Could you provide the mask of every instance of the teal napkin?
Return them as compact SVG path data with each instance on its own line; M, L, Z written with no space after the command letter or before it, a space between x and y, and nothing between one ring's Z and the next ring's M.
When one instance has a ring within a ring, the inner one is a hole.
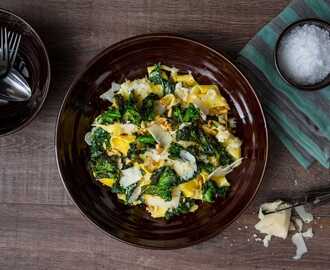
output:
M269 127L278 137L300 164L307 169L315 159L326 168L330 169L330 87L323 88L319 91L309 92L299 90L287 84L280 76L276 70L273 58L274 48L279 35L288 25L305 18L319 18L325 21L330 21L330 0L296 0L291 2L279 15L261 29L247 44L240 52L237 60L243 71L250 80L256 91L262 103L267 119L267 123Z

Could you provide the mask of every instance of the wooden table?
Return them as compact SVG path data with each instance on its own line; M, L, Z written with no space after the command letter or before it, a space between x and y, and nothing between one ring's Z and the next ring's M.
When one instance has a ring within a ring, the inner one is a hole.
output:
M299 165L277 139L271 133L270 140L270 157L263 185L254 202L240 219L214 239L192 247L174 251L155 251L136 248L109 238L83 218L64 190L56 166L54 148L54 138L55 120L64 95L73 78L92 57L111 44L125 38L138 34L154 32L174 32L199 40L234 57L241 48L257 31L260 27L276 15L290 1L248 0L203 0L195 1L145 0L113 1L101 0L2 0L0 6L10 10L26 19L40 34L49 51L52 70L52 81L49 95L39 116L24 130L14 135L0 139L0 270L57 269L198 269L250 269L254 268L269 269L330 269L330 206L324 206L314 211L314 215L321 217L312 225L316 236L306 243L310 250L301 261L291 260L296 250L290 240L273 239L269 248L264 248L261 243L254 240L254 225L257 221L256 211L260 203L277 194L293 195L298 191L329 183L330 177L329 172L317 165L306 171Z

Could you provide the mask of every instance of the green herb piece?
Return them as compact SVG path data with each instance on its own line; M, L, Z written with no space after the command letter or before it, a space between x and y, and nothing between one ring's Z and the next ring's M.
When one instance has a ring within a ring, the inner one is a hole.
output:
M133 108L127 108L123 116L124 121L132 123L136 125L139 125L141 122L141 117L137 110L136 110Z
M114 100L116 104L118 107L119 112L123 115L124 114L126 109L124 97L120 94L116 94L114 97Z
M158 85L161 84L164 92L164 95L166 95L174 92L175 88L175 84L174 84L162 77L161 65L160 64L156 64L154 69L150 72L149 76L149 80L153 83Z
M169 150L168 148L169 156L170 158L175 159L180 158L180 151L185 149L180 144L172 142L170 145Z
M176 139L179 140L188 141L199 142L198 137L198 133L197 135L196 129L194 125L189 125L177 130L176 135Z
M96 118L96 122L100 124L111 124L115 122L116 121L120 121L121 119L121 115L120 111L116 108L112 107L109 107L108 110L103 113Z
M226 149L223 144L219 143L218 144L217 149L219 162L221 166L225 166L230 164L235 161L234 160L234 159Z
M137 137L137 141L141 144L145 145L149 145L153 146L157 143L156 142L152 135L139 135L141 136Z
M129 200L137 185L137 183L134 183L128 186L129 187L124 188L125 192L124 192L126 196L126 200L128 201Z
M132 124L139 125L141 122L142 118L136 106L137 102L134 95L134 92L132 92L129 97L127 103L126 108L125 106L125 111L123 115L123 120L127 122L134 123Z
M93 131L91 137L91 144L90 148L91 152L91 156L92 160L103 154L104 151L108 148L110 148L110 138L111 138L110 134L101 128L99 127L98 127L94 130Z
M178 177L173 169L167 166L164 166L155 171L151 177L152 184L146 187L146 188L143 193L160 196L162 198L166 201L170 201L172 198L172 188L177 185L179 181Z
M203 201L205 201L211 203L215 201L217 193L217 188L214 182L212 181L208 181L203 185L202 196Z
M116 183L112 186L111 191L113 193L125 193L125 190L118 182Z
M155 115L154 107L155 103L155 100L159 99L157 95L152 93L153 94L150 94L143 100L142 105L140 110L141 112L142 119L146 121L151 121L154 119Z
M204 171L203 170L208 173L212 173L215 169L215 167L210 163L208 163L200 161L198 163L198 167L200 171Z
M181 106L180 105L176 105L172 107L172 117L175 121L177 123L181 123L183 122L184 112L181 108Z
M229 186L217 187L217 186L213 181L209 180L203 185L202 196L203 201L205 201L210 203L214 202L216 198L225 198L227 195L230 188Z
M118 180L120 176L120 171L117 165L117 163L116 158L111 158L105 155L101 155L103 156L100 156L92 162L92 171L96 178L112 178Z
M193 105L194 104L189 104L189 105L185 110L183 118L182 117L183 122L192 122L199 119L200 117L200 110Z
M230 189L230 186L225 186L218 188L217 192L218 196L222 198L226 198Z
M195 205L194 200L187 198L183 198L180 202L177 208L172 208L167 211L165 215L165 219L168 220L169 220L174 217L177 216L184 214L189 213L191 207Z

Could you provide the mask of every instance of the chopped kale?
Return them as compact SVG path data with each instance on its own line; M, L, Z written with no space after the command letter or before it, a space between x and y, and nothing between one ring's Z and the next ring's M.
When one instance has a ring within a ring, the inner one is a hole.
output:
M113 193L125 193L125 189L118 183L116 183L112 186L111 191Z
M172 208L167 211L165 215L165 219L168 220L169 220L175 216L177 216L191 212L190 211L191 207L195 205L194 200L187 198L183 198L180 202L177 208Z
M128 201L137 185L137 183L134 183L125 188L124 189L125 192L124 192L126 196L127 201Z
M230 187L229 186L217 187L217 185L212 181L208 181L203 185L202 196L203 201L209 202L210 203L214 202L216 198L224 198L226 197Z
M153 83L158 85L162 85L163 91L164 91L164 95L166 95L174 92L175 88L175 84L164 78L163 78L161 69L160 64L156 64L154 69L150 72L149 76L149 80Z
M157 143L156 142L152 135L139 135L141 136L137 137L137 142L143 145L148 145L153 146Z
M176 139L179 140L188 141L199 142L198 137L198 135L196 131L197 130L195 126L192 124L190 125L188 125L180 129L176 132Z
M120 94L116 94L114 97L115 103L117 104L119 112L123 115L125 113L125 109L126 109L124 97Z
M110 148L110 134L101 128L99 127L98 127L94 130L93 131L91 137L91 144L90 148L91 152L91 156L92 160L103 154L104 151L108 148Z
M180 157L180 151L184 149L180 144L172 142L170 145L169 150L168 148L169 157L173 159L181 158Z
M193 122L199 119L200 119L200 113L199 109L194 106L191 102L187 108L183 108L179 105L177 105L173 106L172 111L172 117L175 122L181 124L179 123L189 122Z
M224 198L226 198L230 189L230 187L228 186L224 186L219 188L218 189L217 193L219 197Z
M200 161L198 161L198 164L197 164L200 171L204 171L203 170L207 172L208 173L212 173L215 169L215 168L211 163L207 163Z
M211 203L215 201L217 192L217 188L213 181L207 181L203 186L202 197L203 201L205 201Z
M103 113L96 118L96 122L100 124L111 124L117 121L121 120L121 114L119 110L119 109L113 107L109 107L108 110Z
M123 120L127 122L130 122L136 125L139 125L141 122L142 118L136 106L137 102L134 96L134 92L132 93L131 93L128 99L127 104L125 109L125 113L123 115Z
M190 103L188 107L185 109L183 118L183 122L192 122L198 120L200 117L200 110L194 106L194 105Z
M92 162L92 170L96 178L112 178L118 180L120 176L120 171L117 165L117 163L116 158L112 158L105 155L101 155L103 156L100 156Z
M154 119L155 115L154 106L155 100L159 99L158 98L158 96L152 93L153 94L150 94L143 100L142 105L140 110L141 112L142 119L147 121L151 121Z
M225 148L224 145L219 142L218 141L217 149L218 157L220 165L225 166L231 164L233 161L234 163L234 158L228 152Z
M183 122L184 112L181 108L181 106L179 105L175 105L174 107L173 105L172 112L172 117L175 121L177 123L181 123Z
M147 187L144 191L144 193L154 195L160 196L162 198L166 201L170 201L172 198L172 188L176 185L177 185L179 181L178 177L173 169L167 166L164 166L155 171L151 177L152 184Z

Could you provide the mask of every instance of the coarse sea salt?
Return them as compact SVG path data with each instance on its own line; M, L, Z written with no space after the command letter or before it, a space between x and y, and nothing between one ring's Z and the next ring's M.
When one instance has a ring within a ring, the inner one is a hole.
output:
M296 27L285 36L283 38L280 44L278 58L278 63L281 69L289 78L302 85L311 85L320 82L325 79L330 72L330 32L317 26L305 24L305 25Z

